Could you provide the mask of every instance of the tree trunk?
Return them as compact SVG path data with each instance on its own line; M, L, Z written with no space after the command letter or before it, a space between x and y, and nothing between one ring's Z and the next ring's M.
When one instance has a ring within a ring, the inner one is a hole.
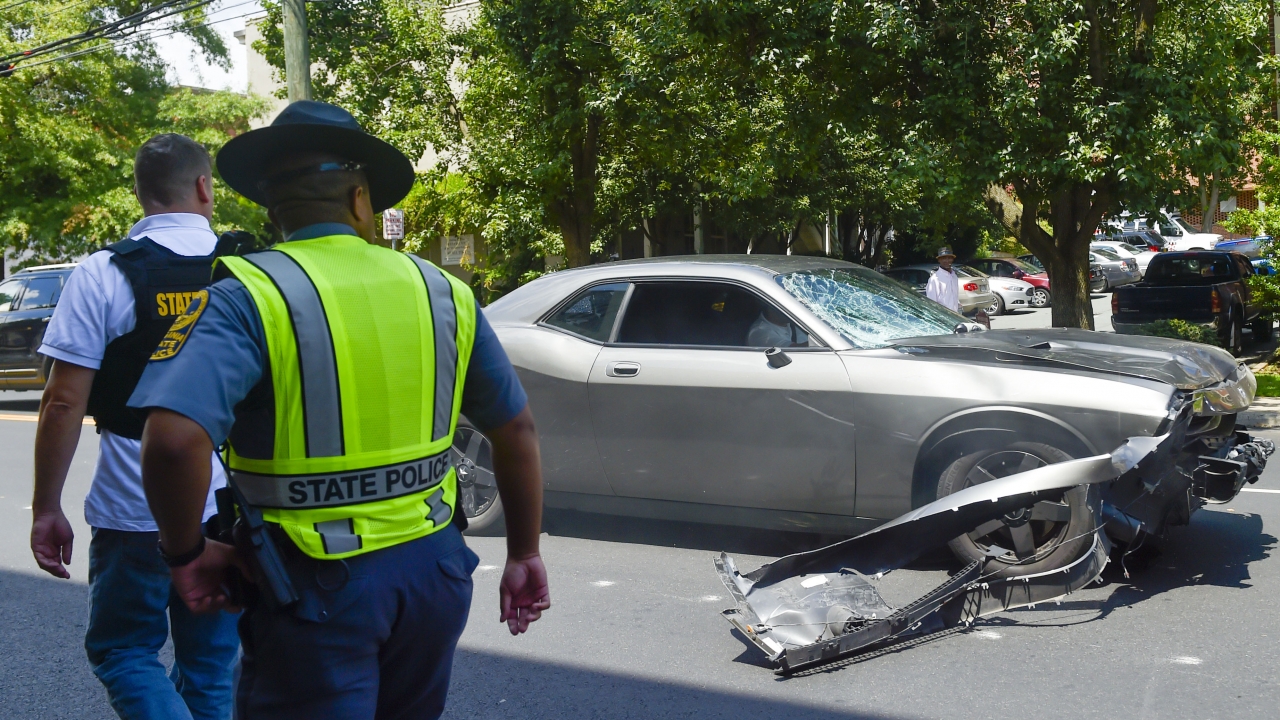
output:
M1074 185L1060 190L1049 203L1053 232L1049 234L1038 222L1045 201L1025 193L1021 205L1003 187L991 186L986 193L986 202L989 209L1004 228L1016 237L1041 260L1049 276L1052 301L1052 326L1094 329L1092 302L1088 288L1089 245L1109 199L1108 191L1087 185Z
M1211 183L1208 203L1202 216L1201 230L1206 233L1211 232L1215 221L1220 191L1220 183L1215 175Z
M593 237L593 221L596 208L596 192L598 161L598 142L599 119L589 115L584 129L570 141L570 157L572 169L571 187L566 188L565 196L551 203L551 208L561 232L565 249L566 266L570 268L585 266L591 263L591 244Z

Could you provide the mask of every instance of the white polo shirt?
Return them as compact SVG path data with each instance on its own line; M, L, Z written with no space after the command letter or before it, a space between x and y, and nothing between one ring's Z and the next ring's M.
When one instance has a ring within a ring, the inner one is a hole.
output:
M95 370L100 369L107 344L133 330L136 324L135 301L127 276L111 261L112 251L96 252L77 267L68 279L45 333L39 352L52 358ZM92 527L137 532L156 531L157 526L149 510L141 481L139 441L121 437L103 429L100 436L100 449L91 488L85 500L85 520ZM217 241L207 219L198 214L169 213L146 217L131 228L128 238L147 237L163 247L184 256L208 255L213 252ZM220 462L213 456L210 491L204 514L206 520L217 512L212 491L225 485L225 476Z
M958 278L954 269L948 271L938 267L931 275L927 285L926 296L932 300L955 312L960 312L958 297L959 289Z

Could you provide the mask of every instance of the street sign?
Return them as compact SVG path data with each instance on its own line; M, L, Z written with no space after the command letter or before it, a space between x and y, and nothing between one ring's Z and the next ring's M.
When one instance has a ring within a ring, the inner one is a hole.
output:
M404 215L403 211L396 209L388 209L383 212L383 237L392 241L392 247L395 248L395 241L400 240L404 238Z

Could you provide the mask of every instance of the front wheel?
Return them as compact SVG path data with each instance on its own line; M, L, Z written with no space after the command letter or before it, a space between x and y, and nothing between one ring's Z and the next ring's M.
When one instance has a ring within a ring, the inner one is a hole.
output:
M949 545L954 554L964 562L989 560L994 565L987 570L997 577L1013 577L1058 569L1075 561L1091 546L1099 521L1101 509L1100 490L1094 485L1085 485L1068 490L1060 500L1044 500L1031 507L988 522L952 540ZM1032 442L1020 442L1001 448L991 448L968 454L956 460L944 470L938 481L937 497L941 498L977 484L1071 459L1070 455L1050 445Z
M984 309L988 316L993 317L1003 315L1005 311L1005 307L1003 299L999 294L995 294L993 302L984 308Z
M1051 297L1049 291L1043 288L1036 287L1033 291L1030 302L1031 307L1036 308L1044 308L1049 306L1051 302Z
M1224 347L1234 356L1240 356L1243 352L1243 331L1242 320L1239 315L1233 310L1228 316L1226 328L1225 332L1221 337Z
M457 508L463 512L468 522L467 535L487 535L500 534L505 528L503 508L499 495L494 473L492 445L486 436L471 426L459 422L452 447L458 489Z

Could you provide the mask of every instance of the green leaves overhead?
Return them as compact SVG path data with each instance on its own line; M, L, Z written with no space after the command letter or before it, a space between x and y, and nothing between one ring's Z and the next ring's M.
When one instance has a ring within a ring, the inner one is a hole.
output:
M233 134L247 129L247 119L263 110L262 102L226 93L200 93L172 88L165 80L165 67L145 37L123 43L99 41L74 49L94 51L41 64L20 62L13 73L0 79L0 183L6 190L0 198L0 244L10 253L28 253L36 260L73 258L120 239L142 214L131 194L133 157L137 147L155 133L174 131L191 135L214 150ZM0 12L6 30L0 33L0 55L15 52L76 33L141 8L144 2L28 3ZM266 216L221 188L215 224L260 230ZM205 8L178 17L181 31L194 38L210 58L226 63L226 49L216 32L203 26Z

